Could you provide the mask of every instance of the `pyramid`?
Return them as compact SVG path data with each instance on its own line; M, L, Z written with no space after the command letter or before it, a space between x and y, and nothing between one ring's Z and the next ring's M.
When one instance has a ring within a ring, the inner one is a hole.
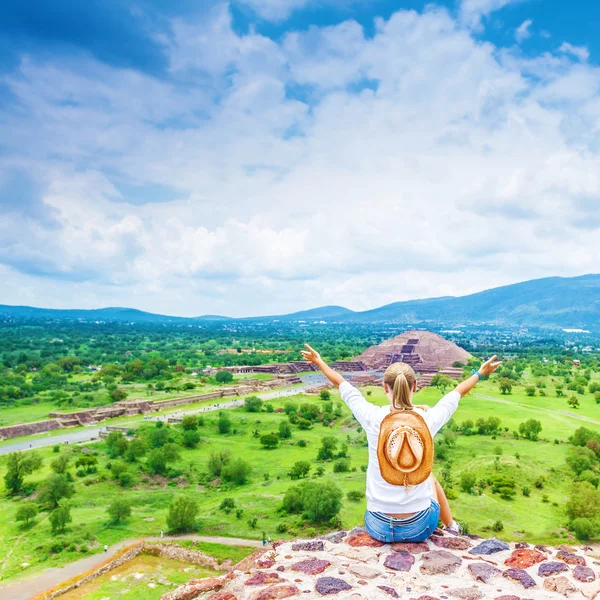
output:
M471 356L468 352L455 344L436 334L428 331L411 330L367 349L353 360L362 362L372 369L384 369L394 362L404 362L410 364L416 372L421 373L435 372L451 368L454 362L459 361L465 364Z

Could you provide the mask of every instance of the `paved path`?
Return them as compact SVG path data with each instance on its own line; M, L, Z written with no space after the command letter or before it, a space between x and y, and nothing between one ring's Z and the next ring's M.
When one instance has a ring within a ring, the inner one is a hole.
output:
M36 438L23 441L16 440L12 443L0 447L0 456L13 452L52 446L56 444L71 444L91 441L99 438L100 432L107 426L93 426L75 431L65 429L43 434ZM299 394L305 392L309 388L324 382L324 377L319 373L313 373L301 376L303 384L296 387L283 389L265 393L255 394L263 400L270 400ZM173 408L164 413L159 412L148 418L155 421L160 420L166 421L171 415L184 416L188 414L196 414L218 410L236 408L243 404L243 400L236 399L229 401L217 403L193 410L173 412ZM144 417L139 417L130 421L119 423L119 426L137 425L144 422ZM110 425L111 420L107 420L106 424Z
M124 547L143 541L162 541L193 540L235 546L263 547L262 541L236 538L231 538L215 536L184 535L180 536L149 537L122 541L109 547L107 551L92 555L58 568L50 568L41 573L17 582L13 581L5 585L0 584L0 597L4 600L26 600L78 575L94 568L109 559Z
M596 425L600 425L600 421L585 416L579 415L566 411L546 408L538 406L514 402L508 400L480 394L472 394L472 396L504 404L542 411L570 417L579 420L591 423Z

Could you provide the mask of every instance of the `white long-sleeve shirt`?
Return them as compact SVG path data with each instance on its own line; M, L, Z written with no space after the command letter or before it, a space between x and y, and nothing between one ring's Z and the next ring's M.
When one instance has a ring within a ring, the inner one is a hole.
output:
M432 494L432 486L430 478L422 483L405 489L405 486L389 484L381 475L377 453L380 424L384 417L390 413L391 406L378 406L368 402L358 389L345 380L339 387L342 398L367 434L369 456L366 483L367 510L389 514L399 514L419 512L429 507ZM423 417L433 437L450 418L456 410L461 397L458 392L452 391L446 395L432 408L426 411L417 408L413 409Z

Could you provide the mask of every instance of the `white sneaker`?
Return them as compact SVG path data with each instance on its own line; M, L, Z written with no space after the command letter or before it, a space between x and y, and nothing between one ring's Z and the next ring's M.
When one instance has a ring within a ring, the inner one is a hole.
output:
M455 520L451 525L445 527L444 530L454 535L461 535L462 533L462 528L459 523L458 524Z

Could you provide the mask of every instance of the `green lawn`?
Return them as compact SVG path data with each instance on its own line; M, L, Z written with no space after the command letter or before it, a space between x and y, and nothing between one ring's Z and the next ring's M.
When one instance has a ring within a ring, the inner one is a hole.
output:
M217 413L206 413L206 424L199 430L205 441L195 450L182 450L179 465L193 483L188 485L186 477L169 481L156 477L144 484L141 479L130 489L121 489L107 476L106 465L108 458L102 453L99 474L76 480L76 493L71 501L73 522L66 534L57 536L73 546L53 554L50 547L53 540L48 522L41 515L30 530L24 532L12 521L19 502L2 496L0 506L5 518L0 521L0 556L9 557L0 568L7 579L67 563L82 556L81 545L86 544L89 552L98 552L104 544L166 532L167 505L178 495L192 496L200 503L199 534L261 539L263 531L274 539L313 535L326 530L302 525L297 517L278 513L277 509L286 490L295 483L286 475L295 461L308 460L312 465L311 477L315 477L317 451L323 435L335 435L341 442L350 441L349 453L354 471L334 475L332 462L324 463L325 473L319 480L335 482L346 493L352 490L364 491L364 474L360 467L366 464L367 450L347 408L343 406L345 416L330 429L318 423L310 431L301 431L294 425L292 439L284 441L276 450L264 450L252 433L256 428L262 434L277 430L285 415L274 413L247 413L240 409L230 410L236 434L218 435L216 427ZM458 436L452 455L452 476L456 482L465 470L475 473L478 479L497 473L511 474L517 481L517 496L512 501L502 500L487 488L481 496L460 493L451 503L457 519L469 524L472 533L490 535L488 527L501 520L505 530L494 535L508 539L521 538L532 542L551 543L561 541L566 519L561 507L571 485L565 461L568 449L567 438L581 425L600 432L600 426L582 422L570 416L553 413L556 398L534 398L540 405L538 409L520 406L524 401L517 393L503 398L491 383L484 383L476 392L511 402L507 404L470 396L463 399L455 416L457 422L482 416L497 416L509 430L495 439L488 436ZM242 487L198 485L198 475L204 472L211 452L226 449L252 463L254 470L250 482ZM115 496L127 498L134 508L131 518L119 527L108 527L106 509ZM513 439L512 432L522 421L534 417L542 422L541 442ZM345 499L340 517L345 528L362 524L366 501L352 502ZM44 469L29 476L27 480L40 481L49 473L48 461L55 456L50 448L39 451L45 459ZM439 390L427 389L415 396L415 403L434 404L441 396ZM234 512L228 515L219 509L222 499L231 497L244 513L237 519ZM287 402L320 402L317 398L299 395L271 402L275 408ZM381 404L387 401L381 388L364 388L371 401ZM548 478L544 489L535 489L533 483L541 473ZM0 459L0 477L4 476L6 457ZM276 527L285 522L288 533L277 533ZM258 517L257 527L253 530L248 523L251 517ZM520 492L525 485L532 490L528 499ZM305 449L296 445L301 438L307 442ZM438 462L434 470L439 476L443 463ZM586 402L594 401L583 396L581 416ZM498 446L503 454L496 460ZM548 502L541 501L544 494L548 495ZM335 391L332 400L339 401Z

